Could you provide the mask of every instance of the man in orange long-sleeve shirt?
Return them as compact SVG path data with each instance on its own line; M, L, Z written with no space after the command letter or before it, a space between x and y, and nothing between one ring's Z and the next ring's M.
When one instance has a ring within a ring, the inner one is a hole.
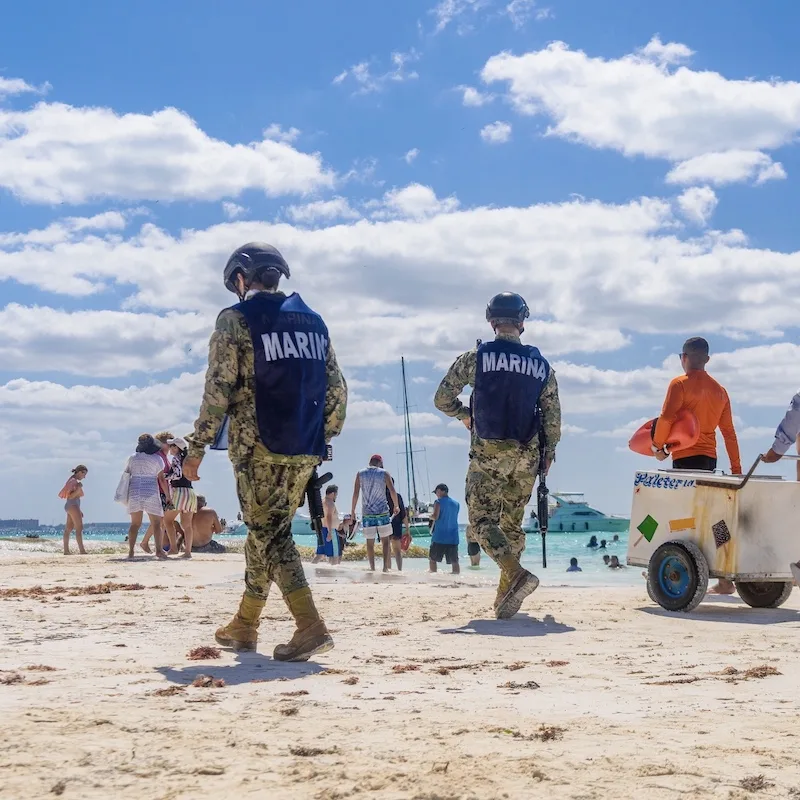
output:
M653 447L656 458L661 461L672 455L674 469L698 470L715 470L717 463L716 438L717 427L722 433L733 474L742 474L738 443L733 423L730 400L725 389L704 370L709 360L709 344L704 338L692 337L685 342L680 356L685 375L674 378L669 385L661 414L657 422L653 438ZM669 453L663 448L679 412L685 409L691 411L697 419L700 433L697 443L690 447ZM732 582L721 579L712 593L732 594L734 590Z

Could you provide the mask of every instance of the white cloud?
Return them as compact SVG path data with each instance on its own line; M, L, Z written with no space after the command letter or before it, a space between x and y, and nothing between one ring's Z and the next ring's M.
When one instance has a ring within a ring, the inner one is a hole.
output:
M672 42L664 44L658 35L655 35L648 44L639 50L638 52L642 58L663 66L680 64L691 59L694 53L688 46L680 43Z
M537 8L537 0L512 0L505 7L504 12L509 18L515 28L518 29L522 28L532 16L538 21L548 18L551 14L549 9L545 8Z
M685 184L708 183L719 185L751 180L758 184L777 179L785 179L787 176L782 164L774 162L770 156L758 151L732 150L731 151L706 153L676 164L666 176L666 182L674 184Z
M417 384L427 384L431 383L430 379L424 376L416 376L412 378L412 383Z
M354 429L385 430L401 429L403 423L403 416L393 409L387 402L379 400L359 400L348 403L347 416L347 428ZM443 424L443 416L426 412L413 412L408 415L413 429L435 427Z
M685 217L699 225L705 226L713 213L718 203L718 199L714 191L709 186L687 188L677 199L678 206Z
M136 371L148 374L184 367L198 357L205 358L206 345L213 326L213 319L205 314L171 312L165 315L104 310L99 311L85 310L71 312L40 306L25 307L13 302L0 311L0 369L12 372L65 372L85 376L103 377L127 375Z
M303 193L334 184L334 174L325 168L319 155L300 152L287 143L266 138L249 144L233 144L209 137L189 116L171 107L151 114L132 113L119 115L109 108L80 108L58 103L40 103L28 111L0 110L0 185L24 201L53 204L63 202L79 204L98 198L169 200L213 200L237 196L246 189L257 189L270 196Z
M222 206L223 212L227 219L232 220L239 218L247 213L248 209L241 205L228 201L223 201Z
M264 130L263 134L265 139L289 143L296 141L301 134L300 130L294 127L285 130L278 123L273 123Z
M750 247L741 231L708 231L688 239L676 216L677 203L654 197L616 205L584 200L519 207L460 209L456 197L438 197L431 187L416 184L394 189L364 210L373 218L322 227L248 220L171 234L150 222L123 236L118 229L77 233L56 222L54 229L8 234L0 247L0 279L38 287L46 274L48 292L73 296L114 291L125 297L125 309L172 309L202 313L211 325L217 311L234 300L222 285L221 270L232 250L247 240L275 242L292 266L290 289L299 289L311 306L324 309L338 354L345 364L382 364L398 361L401 354L443 365L487 333L481 310L499 287L523 293L533 310L525 333L547 356L615 350L626 346L633 334L773 336L797 325L800 293L800 253Z
M430 12L436 19L435 33L439 33L445 29L450 23L466 14L474 14L491 3L491 0L441 0Z
M340 196L327 200L314 201L303 205L294 205L287 208L287 215L295 222L306 224L318 222L329 222L333 220L348 220L357 219L362 215L351 207L347 199Z
M512 127L509 123L501 121L496 121L493 123L488 124L481 129L480 135L484 142L492 144L500 144L508 142L511 139Z
M377 75L372 73L370 61L362 61L343 71L336 76L332 82L336 85L342 84L349 78L357 85L356 94L366 94L383 91L389 83L399 83L417 79L419 75L415 70L407 71L405 66L420 59L420 53L413 48L407 52L396 51L391 53L392 68L385 72Z
M50 83L46 83L40 87L36 87L19 78L5 78L0 75L0 100L9 96L27 93L40 94L46 94L51 88Z
M800 129L800 82L773 80L731 80L716 72L671 66L692 54L688 47L679 43L663 43L657 37L637 52L617 58L591 57L560 42L519 56L506 52L490 57L480 74L486 84L506 83L508 99L522 115L547 115L552 121L547 133L594 147L616 149L628 156L642 155L679 161L706 154L734 150L758 151L776 148L792 141Z
M489 93L484 93L473 87L469 86L459 86L458 88L462 93L462 102L464 106L471 107L480 107L494 101L494 95Z
M413 148L406 152L404 156L404 160L405 160L407 164L411 164L418 156L420 152L419 148Z
M412 438L414 446L435 448L436 447L455 446L464 447L468 442L466 429L461 425L465 435L460 437L454 436L416 435ZM403 444L405 440L402 435L391 435L382 440L382 444Z
M460 204L455 196L439 199L432 188L416 183L398 189L393 189L385 194L382 201L377 201L366 204L373 209L372 216L377 219L383 219L398 216L419 219L436 215L449 213L457 210Z

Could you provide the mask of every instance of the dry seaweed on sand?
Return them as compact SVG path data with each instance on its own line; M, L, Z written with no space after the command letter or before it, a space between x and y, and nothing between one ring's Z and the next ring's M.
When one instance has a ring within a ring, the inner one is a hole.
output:
M742 789L752 792L761 791L765 790L774 786L774 783L767 781L764 774L753 776L748 776L740 780L739 784Z
M328 748L323 748L307 746L290 746L289 751L292 755L302 757L316 757L322 755L330 755L335 754L339 751L336 747Z
M384 629L377 632L377 636L392 636L400 634L400 630L396 628L389 629Z
M14 672L2 672L0 675L0 684L5 685L11 685L20 683L24 683L24 677L20 673Z
M279 694L284 697L294 697L305 696L310 693L306 690L297 690L295 691L283 692Z
M344 679L343 679L342 683L346 684L347 685L355 685L359 683L359 678L356 676L351 676Z
M419 665L415 664L397 664L392 667L392 672L397 673L403 673L408 672L415 671L419 670Z
M553 668L558 667L562 667L567 665L571 662L563 660L551 660L546 662L545 661L545 666Z
M35 599L51 596L62 595L73 596L109 594L114 591L140 591L148 587L138 583L126 584L110 582L95 584L83 587L43 587L39 585L31 587L0 589L0 599L14 599L18 598ZM148 588L154 589L160 589L164 587L153 586Z
M512 671L517 671L522 669L526 667L529 662L523 661L517 661L512 663L505 666L505 669Z
M152 692L152 696L160 696L158 697L172 696L185 692L186 687L181 685L173 685L171 686L162 688L156 690Z
M538 683L532 680L522 683L510 681L498 685L498 688L513 689L539 689L540 687Z
M207 646L200 646L192 649L187 655L187 660L196 660L217 659L221 657L221 651L219 648Z
M284 716L296 716L299 712L299 708L296 706L286 706L288 707L279 708L279 713Z
M224 679L216 678L212 675L205 675L201 674L196 677L191 684L193 687L204 688L222 688L226 685Z

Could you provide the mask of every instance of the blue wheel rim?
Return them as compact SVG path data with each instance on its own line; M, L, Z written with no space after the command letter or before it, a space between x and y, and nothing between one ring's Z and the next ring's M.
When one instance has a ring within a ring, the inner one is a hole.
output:
M684 597L689 589L691 582L691 577L688 565L684 560L675 555L669 555L662 559L658 571L659 583L664 594L671 598L676 599Z

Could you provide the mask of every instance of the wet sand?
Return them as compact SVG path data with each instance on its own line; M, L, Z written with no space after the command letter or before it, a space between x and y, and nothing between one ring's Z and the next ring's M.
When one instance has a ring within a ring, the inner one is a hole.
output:
M190 660L191 649L214 645L213 630L234 612L241 590L242 556L206 556L164 564L142 557L130 564L116 555L73 556L4 552L0 564L0 796L12 798L215 798L248 797L336 799L366 797L444 800L530 796L544 791L558 798L731 798L800 796L797 707L800 594L778 610L753 610L734 598L713 598L689 616L671 616L652 605L642 589L539 589L511 622L495 621L489 613L494 593L467 572L457 582L445 573L428 582L418 575L372 579L359 567L352 583L330 568L306 568L315 578L315 595L337 643L335 650L306 665L272 662L271 648L291 635L292 625L281 599L270 600L262 623L260 653ZM224 681L224 686L190 686L201 675ZM99 594L86 594L86 587L103 584Z

